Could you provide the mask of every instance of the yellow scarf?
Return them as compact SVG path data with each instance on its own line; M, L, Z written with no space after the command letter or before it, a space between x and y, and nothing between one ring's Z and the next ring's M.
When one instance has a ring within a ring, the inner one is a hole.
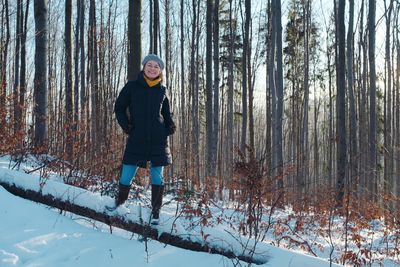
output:
M162 79L161 75L155 79L154 80L150 80L147 76L144 75L144 78L146 82L149 86L149 87L153 87L160 83Z

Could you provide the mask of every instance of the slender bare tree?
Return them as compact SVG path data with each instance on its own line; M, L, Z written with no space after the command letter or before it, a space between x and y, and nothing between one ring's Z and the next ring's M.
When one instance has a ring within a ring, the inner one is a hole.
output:
M369 156L368 141L368 135L366 134L368 131L368 117L365 111L367 110L367 94L366 90L367 86L367 46L366 35L364 27L365 0L362 0L360 11L360 21L358 51L359 61L360 63L358 84L359 90L359 125L358 138L360 151L359 170L360 179L359 188L359 196L365 196L366 192L368 177L367 179L368 154Z
M24 14L22 7L21 9L21 30L22 28L21 35L21 61L21 65L19 79L20 79L19 84L19 98L18 109L19 113L18 120L18 131L24 131L25 129L26 107L25 108L26 102L25 104L26 92L26 68L27 64L26 55L27 25L29 9L30 2L31 1L27 0Z
M240 148L243 155L246 155L246 148L248 124L248 92L247 67L249 58L250 58L248 53L249 49L250 24L251 14L251 0L245 0L245 16L244 27L242 31L243 37L243 46L241 66L242 76L242 120L241 135L241 139Z
M199 4L196 0L192 0L192 8L193 16L191 28L192 29L191 36L190 66L190 72L191 98L192 108L191 112L192 128L192 139L193 167L193 174L195 183L199 186L201 185L200 168L200 150L199 146L200 138L199 108L199 79L198 74L199 70L198 57L197 57L199 49L198 43L199 33Z
M283 64L282 25L282 5L281 0L276 0L275 9L275 13L276 39L276 67L277 65L276 74L276 80L275 84L277 101L276 106L276 160L276 173L278 178L277 182L280 193L280 198L284 199L283 190L284 186L283 167L283 116L284 96L283 73Z
M396 93L394 101L395 103L395 114L396 118L394 123L396 131L396 136L394 139L396 147L400 147L400 91L400 72L399 74L400 68L400 38L398 28L399 28L399 24L398 20L400 11L400 5L397 5L395 11L396 17L394 29L395 29L394 40L397 57L396 60L396 66L395 89L396 87L395 93ZM396 173L400 173L400 151L396 150L395 156ZM400 181L396 180L395 180L396 184L395 188L396 196L400 196ZM396 208L400 208L399 204Z
M206 176L211 176L213 165L212 163L213 159L212 147L213 141L213 129L214 125L213 120L213 77L212 72L213 68L213 56L213 44L212 40L213 34L213 21L212 17L213 13L213 0L207 0L206 9L206 111L206 158Z
M96 1L92 0L90 2L89 9L88 50L88 70L89 68L88 78L90 82L90 111L88 108L87 112L90 112L90 140L92 144L97 144L98 140L98 131L97 131L99 119L99 88L98 65L98 53L97 30L96 3ZM96 155L99 149L97 145L91 146L92 150L91 152L92 156Z
M384 188L385 194L391 194L394 187L393 174L393 162L394 157L393 153L392 136L392 74L391 51L390 47L391 45L391 21L392 17L393 5L394 1L390 0L388 8L387 5L386 0L384 1L385 7L386 32L385 47L385 60L386 64L385 73L384 114L384 144L386 152L384 156Z
M21 129L19 117L20 119L22 112L22 108L19 103L20 86L19 81L20 83L20 69L21 45L21 41L23 29L23 0L18 0L17 3L16 27L16 31L15 52L14 76L14 82L13 95L14 105L13 103L14 111L14 133L17 133Z
M128 80L134 80L137 76L140 71L141 67L141 60L142 56L141 52L142 48L141 21L141 16L142 0L130 0L129 3L128 26Z
M5 0L2 6L1 15L1 26L0 35L1 33L0 40L1 44L0 45L0 111L5 111L6 102L7 88L7 71L8 49L10 41L10 32L9 11L9 7L8 0ZM5 116L2 116L0 120L1 125L5 125Z
M65 0L65 29L64 33L65 51L65 102L65 112L66 118L65 122L67 131L65 139L66 141L66 146L65 148L67 160L71 160L73 155L73 140L72 138L74 134L72 131L73 119L73 103L72 80L72 41L71 37L72 17L72 0Z
M80 82L79 97L80 117L82 125L87 125L88 116L86 116L87 108L87 100L86 79L85 68L86 62L85 45L85 41L84 37L85 33L84 29L85 21L85 0L77 0L78 8L78 18L79 32L76 33L79 34L79 47L76 48L79 49L80 53L79 65L80 71ZM80 138L80 142L84 144L85 138L85 133L84 129L79 129L81 130ZM77 75L74 79L78 79ZM75 63L78 64L78 62Z
M229 0L229 41L228 56L228 77L227 84L228 88L227 109L227 143L226 148L227 162L228 170L227 177L232 177L232 173L234 146L233 138L234 130L234 77L234 70L235 38L235 28L233 16L233 0Z
M345 110L346 106L345 101L345 91L346 87L345 72L345 63L346 65L345 56L345 0L338 0L337 23L337 38L338 54L336 66L337 78L337 89L336 112L337 116L336 120L337 138L338 142L337 153L337 204L342 205L344 194L346 174L347 151L346 134L346 123Z
M304 63L304 71L303 88L304 92L302 124L300 142L301 146L300 149L301 163L300 174L303 178L302 179L306 186L308 185L309 173L308 168L309 170L309 93L309 79L310 43L309 45L311 23L310 22L311 19L310 1L308 0L303 4L303 26L304 40L303 38L304 46L304 55L303 59Z
M219 45L220 47L219 36L219 18L220 0L214 0L213 18L213 62L214 66L213 73L214 71L213 86L213 134L211 148L212 159L211 160L211 168L212 170L211 175L216 177L217 171L218 143L218 137L220 126L219 127L220 105L220 73L219 69L220 61L219 59L220 55Z
M160 19L159 4L159 0L151 0L153 3L153 11L152 9L153 14L152 19L153 17L152 25L153 27L151 31L152 39L152 46L151 44L152 49L150 52L150 53L159 54L159 51L162 52L159 49L159 43L158 41L160 33ZM161 54L159 55L162 56Z
M272 149L271 166L273 175L276 175L277 157L277 151L278 147L276 145L277 135L277 130L276 126L277 122L276 97L276 87L275 74L276 36L276 30L277 30L275 17L276 11L276 4L277 4L275 0L271 0L270 14L269 36L268 49L268 58L267 67L268 71L267 75L268 79L268 86L271 99L271 115L272 137Z
M371 196L376 200L377 186L377 152L376 147L377 137L377 129L376 98L376 77L375 54L375 39L376 29L375 25L376 9L376 0L369 0L368 11L368 49L369 71L369 84L370 88L369 93L370 106L369 121L369 164L370 169L369 186L368 186Z
M180 93L181 91L180 98L180 111L181 115L180 126L180 145L182 156L182 165L183 169L184 177L188 177L188 152L185 148L188 139L187 136L187 121L186 92L186 88L185 86L186 78L182 71L180 79ZM181 61L180 62L180 67L183 71L185 67L185 41L184 14L185 16L184 9L184 0L180 0L180 57Z
M266 92L265 105L266 119L265 123L266 127L266 132L264 152L267 156L266 162L266 166L269 175L271 175L272 165L272 154L267 152L273 152L272 147L271 115L272 111L271 102L271 89L269 85L270 79L269 75L270 73L270 54L272 42L271 38L271 20L272 16L271 7L271 0L268 0L267 8L266 13L266 28L267 26L266 35L266 40L265 49L266 53L265 62L266 66L267 66L265 74L266 78L265 82L266 84Z
M35 120L34 144L38 148L43 149L47 141L47 71L47 49L48 45L47 43L48 25L47 18L48 4L47 0L34 0L35 33L35 64L34 87L34 104L33 113Z
M347 71L347 81L349 96L349 145L350 151L349 164L350 162L349 177L350 179L349 184L355 184L355 180L358 174L358 162L357 157L358 157L357 134L357 125L356 104L356 100L354 94L354 81L353 74L354 70L353 65L353 52L354 34L353 30L354 12L354 1L349 1L349 21L347 35L347 48L346 53Z

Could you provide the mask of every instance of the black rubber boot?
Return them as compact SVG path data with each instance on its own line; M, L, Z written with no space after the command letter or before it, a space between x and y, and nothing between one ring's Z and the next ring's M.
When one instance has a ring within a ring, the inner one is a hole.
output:
M119 184L118 196L117 197L115 201L116 207L117 207L124 203L127 199L129 194L130 188L130 186L126 186L126 185Z
M152 196L151 200L152 206L152 218L151 223L154 224L158 224L159 219L159 215L160 209L162 205L162 201L163 197L164 186L160 185L152 185Z

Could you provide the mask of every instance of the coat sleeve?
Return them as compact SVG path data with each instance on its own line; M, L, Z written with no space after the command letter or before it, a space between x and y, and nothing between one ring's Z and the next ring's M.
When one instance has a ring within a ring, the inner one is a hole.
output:
M171 135L175 132L176 128L175 123L174 123L170 109L170 106L168 97L165 97L165 98L162 105L161 113L164 119L165 126L167 129L168 135Z
M127 83L123 88L119 94L115 103L114 110L118 123L120 126L124 131L124 132L129 133L132 127L130 115L129 117L128 113L128 109L130 102L130 89Z

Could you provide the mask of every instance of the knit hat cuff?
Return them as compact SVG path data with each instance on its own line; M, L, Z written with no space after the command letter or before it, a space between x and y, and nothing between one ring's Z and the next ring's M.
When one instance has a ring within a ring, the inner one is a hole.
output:
M161 69L162 71L164 68L164 63L162 59L158 56L154 54L150 54L146 56L145 57L142 62L143 67L148 61L153 61L157 62Z

